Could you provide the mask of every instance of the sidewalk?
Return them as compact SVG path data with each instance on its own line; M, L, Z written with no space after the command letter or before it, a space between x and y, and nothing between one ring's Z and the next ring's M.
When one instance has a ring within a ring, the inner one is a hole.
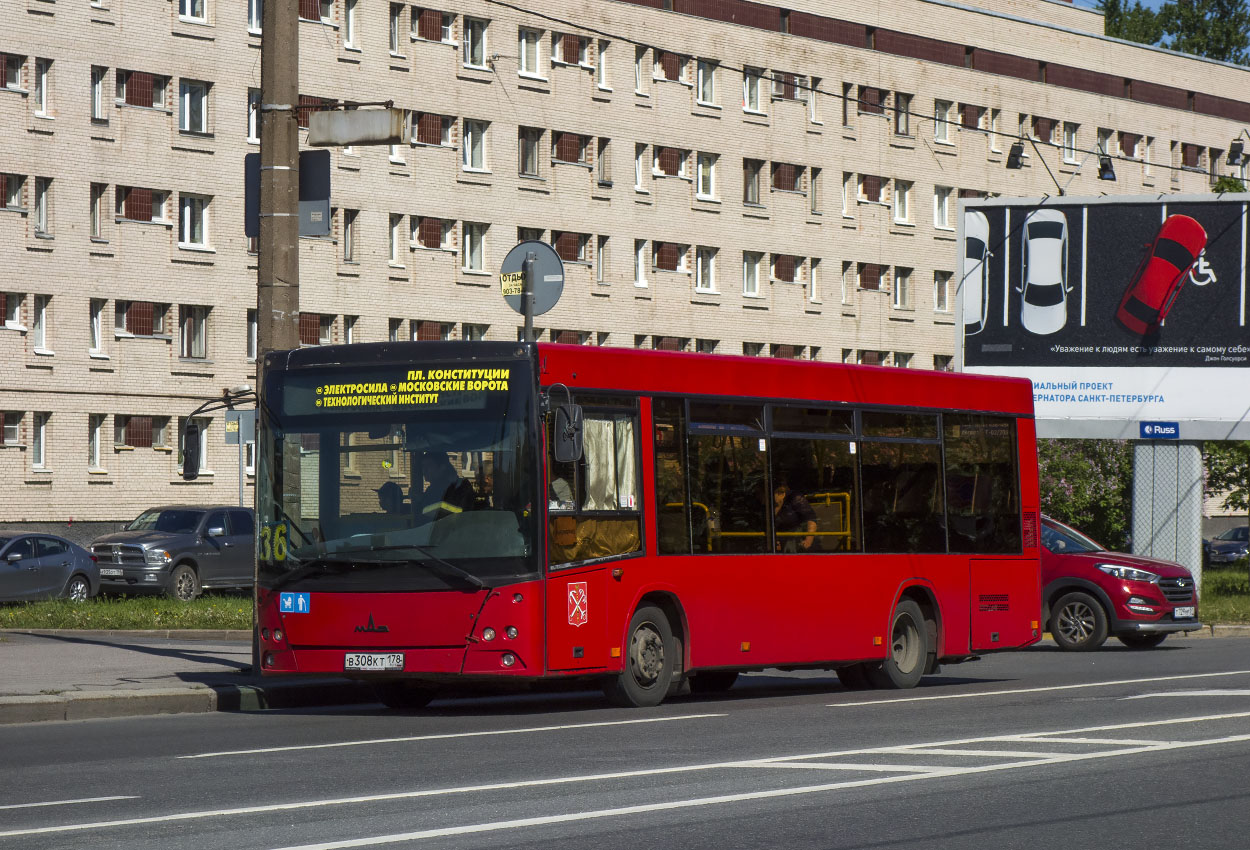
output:
M0 630L0 724L53 720L69 720L174 713L253 710L373 702L369 687L343 678L273 679L252 676L250 634L246 631L160 631Z
M250 634L246 631L150 631L0 630L0 724L195 712L255 710L368 703L375 701L368 685L341 678L273 679L250 675ZM1170 641L1250 636L1250 626L1211 626L1187 635L1171 636Z

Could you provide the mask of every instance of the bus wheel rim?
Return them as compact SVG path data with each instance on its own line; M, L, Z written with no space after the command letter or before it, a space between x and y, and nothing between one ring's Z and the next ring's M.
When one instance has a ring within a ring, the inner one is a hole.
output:
M911 617L901 615L895 622L892 638L891 655L894 664L900 671L905 673L914 670L920 659L920 644L918 627Z
M664 650L663 639L652 623L644 623L635 631L631 643L631 666L634 679L642 687L651 687L660 679L664 666Z

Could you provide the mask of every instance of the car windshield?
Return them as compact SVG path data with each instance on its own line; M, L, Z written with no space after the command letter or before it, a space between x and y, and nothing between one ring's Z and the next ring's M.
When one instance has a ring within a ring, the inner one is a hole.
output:
M1233 528L1226 531L1219 535L1216 539L1223 541L1232 541L1245 542L1250 540L1250 527L1243 526ZM0 545L3 545L1 541Z
M1104 551L1104 547L1072 528L1048 522L1043 524L1042 535L1042 543L1049 551L1060 554Z
M1160 238L1155 245L1154 254L1174 266L1179 270L1183 271L1193 264L1195 258L1188 248L1177 242L1166 238Z
M180 534L188 534L193 533L204 515L203 511L186 509L147 510L124 529L130 531L143 531L148 530Z

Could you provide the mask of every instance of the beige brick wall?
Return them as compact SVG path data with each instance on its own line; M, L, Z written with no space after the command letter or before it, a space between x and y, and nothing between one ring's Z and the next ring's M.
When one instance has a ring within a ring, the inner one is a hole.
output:
M934 227L934 186L1021 196L1055 194L1055 184L1032 155L1018 172L1003 167L1011 139L950 126L948 144L934 138L934 100L974 104L997 112L1000 132L1016 134L1023 114L1079 123L1078 147L1092 149L1099 127L1151 137L1155 163L1169 164L1174 141L1223 149L1242 128L1230 121L614 2L549 1L541 12L568 25L478 0L447 0L455 40L462 38L464 15L488 19L486 69L465 68L460 46L410 38L410 7L404 7L399 55L388 50L388 3L359 0L356 50L344 46L344 0L335 0L333 22L300 24L302 93L358 101L393 100L399 107L455 117L450 146L367 148L332 153L334 235L301 241L301 308L335 317L332 340L344 340L344 316L354 316L356 341L383 341L397 319L405 337L418 321L489 325L489 339L513 339L522 320L501 301L495 274L522 227L590 235L585 263L567 263L564 296L537 326L590 332L590 340L631 347L639 336L718 340L718 352L741 353L744 343L802 345L823 360L842 360L844 350L910 354L912 367L927 367L955 350L954 284L947 313L934 310L933 274L954 271L957 198L951 199L950 230ZM114 448L115 416L179 417L226 388L254 381L255 366L247 360L247 310L255 307L256 260L243 235L243 156L259 148L247 141L248 89L260 86L260 38L246 30L246 0L206 0L207 24L179 21L178 4L160 0L107 0L99 7L67 0L21 0L0 34L0 52L23 57L21 90L0 89L0 172L24 176L20 209L0 209L1 290L21 295L20 329L0 328L0 410L22 413L20 436L0 450L0 478L9 488L0 521L117 520L159 502L234 500L237 486L235 449L224 446L219 413L209 433L211 475L187 485L177 477L176 434L167 448ZM974 6L903 0L880 7L849 7L811 2L792 8L1232 98L1247 98L1248 71L1089 36L1102 25L1090 12L1047 0L994 0ZM1070 194L1208 192L1208 175L1117 161L1117 183L1097 181L1094 160L1077 169L1051 147L1043 154ZM641 93L635 93L635 44L675 51L689 57L716 61L714 105L699 105L693 84L651 79L649 60ZM814 122L808 103L772 99L764 80L759 115L742 110L742 66L819 78ZM912 134L895 135L890 114L842 114L843 84L871 86L912 95ZM656 145L686 150L688 176L700 151L716 155L714 197L698 198L693 179L653 175L650 162ZM167 334L138 338L113 332L118 300L170 304ZM167 79L164 108L140 108L115 101L118 70L151 73ZM162 222L115 221L114 202L119 185L167 192ZM208 134L179 133L178 91L181 79L209 81ZM207 358L183 358L177 322L180 304L209 306ZM181 195L209 196L206 251L179 246ZM553 30L588 34L590 67L552 64ZM465 119L488 122L484 172L462 169L461 135ZM454 221L447 249L427 249L408 242L412 216ZM590 136L588 164L553 163L550 155L553 130ZM540 80L518 75L519 26L542 29ZM538 178L518 175L518 126L544 130ZM483 273L462 269L463 222L488 223ZM882 291L842 290L842 269L866 263L888 266ZM843 202L844 175L884 177L884 203ZM651 270L648 252L656 241L686 245L686 271ZM804 167L803 193L770 191L768 162ZM765 161L758 208L743 205L743 158ZM695 291L696 247L716 248L714 291ZM47 116L35 115L35 58L52 59ZM35 180L49 177L49 238L35 233ZM767 263L777 253L801 258L795 283L769 281ZM743 251L763 254L758 298L743 295ZM106 67L102 121L91 121L91 67ZM103 415L99 470L87 469L90 415ZM358 210L354 262L343 261L343 210ZM35 413L47 414L44 468L32 468ZM34 303L49 295L44 353L35 352ZM92 239L91 184L106 185L100 235ZM104 301L101 348L91 353L91 299ZM892 305L898 268L910 269L911 296L901 310ZM894 189L898 180L911 184L907 221L895 222ZM647 240L646 286L634 285L634 240ZM390 216L404 215L398 262L390 262ZM647 146L642 191L635 190L635 145ZM608 140L607 185L600 185L599 140ZM606 88L596 82L599 42L605 42ZM813 259L819 261L818 300L808 293ZM819 169L817 211L811 205L811 169Z

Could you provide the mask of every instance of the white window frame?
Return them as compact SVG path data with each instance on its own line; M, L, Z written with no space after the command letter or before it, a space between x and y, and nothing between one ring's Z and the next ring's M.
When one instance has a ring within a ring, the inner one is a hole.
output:
M647 97L649 93L647 87L650 76L645 70L648 48L636 44L635 55L635 93Z
M488 70L487 33L489 21L485 19L465 16L463 20L463 49L462 62L465 67Z
M910 197L913 186L912 182L895 178L893 193L893 219L895 223L904 224L910 223L911 219Z
M259 89L248 88L248 128L246 141L250 144L260 144L259 133L261 93Z
M354 344L357 342L356 337L356 326L360 316L344 314L343 319L343 338L344 344Z
M934 141L943 144L952 144L950 137L950 115L954 102L935 99L934 104Z
M41 177L35 177L35 184L33 218L33 224L36 235L45 236L51 235L50 189L53 178Z
M37 470L47 469L47 425L51 415L46 412L34 412L32 419L31 468Z
M937 185L934 189L934 228L942 230L950 230L955 229L951 223L950 213L951 201L953 197L953 188Z
M909 268L894 267L893 284L891 297L893 310L911 310L912 290L911 282L913 270Z
M606 91L613 91L608 81L607 58L607 52L610 42L603 39L597 40L596 63L596 83L599 90Z
M388 241L388 257L390 266L403 267L401 248L404 241L403 228L405 215L392 212L389 216Z
M697 246L696 251L695 278L695 291L703 293L717 293L715 282L715 268L718 249L714 247L704 246Z
M716 196L715 175L715 167L718 156L712 153L704 152L699 152L696 157L697 161L696 192L696 197L703 200L715 200Z
M820 292L820 282L821 262L819 258L812 257L808 260L809 266L808 285L807 289L808 299L809 303L816 304L821 303Z
M743 296L749 298L756 298L761 297L759 288L760 268L763 258L763 253L757 252L743 251Z
M203 417L197 417L193 420L199 427L199 445L198 472L204 476L213 474L208 465L208 447L209 443L208 434L211 424L211 419ZM180 469L183 463L184 442L187 422L187 417L180 417L179 421L178 442L178 460Z
M107 121L106 105L107 99L105 93L105 81L107 76L108 68L103 66L92 66L91 71L91 120L99 122Z
M637 192L647 192L644 181L649 171L646 167L647 151L647 144L636 143L635 152L635 182L634 186Z
M201 23L207 23L207 4L208 0L179 0L179 19L186 22Z
M246 358L248 362L255 362L257 358L258 346L258 322L257 311L249 308L246 312L247 339L246 346Z
M102 432L106 417L102 414L88 414L88 450L87 465L89 471L103 471L101 454L102 438Z
M50 349L48 337L49 327L49 307L51 296L47 295L36 294L33 297L32 308L33 306L31 332L33 348L36 354L45 354L49 355L53 353Z
M608 284L607 273L608 236L600 235L596 239L596 249L594 258L595 276L596 283L603 285Z
M535 79L544 79L542 72L542 53L543 31L528 27L518 27L518 75L524 77Z
M541 160L540 153L544 131L537 128L521 127L518 133L518 175L526 177L539 177L541 173ZM527 163L533 166L527 171Z
M32 103L35 115L39 117L49 117L50 107L50 79L52 60L45 58L36 58L35 67L34 90L32 94Z
M107 304L106 299L89 299L89 315L90 319L89 332L89 345L88 354L98 356L103 353L104 345L104 323L103 314Z
M894 96L894 134L905 137L911 137L910 120L911 116L910 112L913 94L895 91Z
M466 222L463 225L462 269L467 272L485 272L485 243L489 225L484 223Z
M342 262L352 264L358 262L357 251L359 235L359 210L353 209L343 209L343 216L342 241L343 239Z
M359 0L344 0L343 20L342 25L343 45L344 49L360 52L361 48L359 40L360 34L358 24L358 8Z
M209 100L210 84L204 81L181 79L179 95L179 131L183 133L202 134L209 134ZM193 126L198 123L199 127Z
M179 330L180 356L185 359L207 359L207 320L210 308L200 305L182 305L180 309L180 325Z
M485 173L489 171L486 153L485 137L489 126L489 122L465 118L463 123L462 146L462 167L464 171Z
M764 72L761 68L743 68L743 112L755 114L765 114L761 108L761 94L760 90Z
M263 4L264 0L247 0L247 8L248 34L260 34L262 31L263 13Z
M1079 129L1079 124L1064 121L1063 126L1062 159L1066 164L1080 164L1077 155L1077 136Z
M950 293L950 283L953 276L951 272L934 271L934 311L938 313L947 314L952 312Z
M27 330L21 322L21 309L24 299L20 293L8 292L6 299L5 314L0 317L0 325L8 329Z
M388 8L388 43L390 55L395 56L401 56L402 38L401 18L406 4L391 2Z
M0 445L20 445L21 433L21 420L24 418L20 412L12 411L5 411L6 415L4 419L3 429L0 433ZM18 414L15 416L11 414Z
M648 286L647 273L649 262L648 241L644 239L634 239L634 286L644 288Z
M717 64L710 60L699 59L697 63L696 80L696 102L701 105L710 106L716 106L716 95L715 80Z
M211 197L192 193L180 193L179 202L179 221L178 244L179 248L200 250L208 249L210 244L209 221L209 208L211 204ZM155 210L155 192L153 206Z

